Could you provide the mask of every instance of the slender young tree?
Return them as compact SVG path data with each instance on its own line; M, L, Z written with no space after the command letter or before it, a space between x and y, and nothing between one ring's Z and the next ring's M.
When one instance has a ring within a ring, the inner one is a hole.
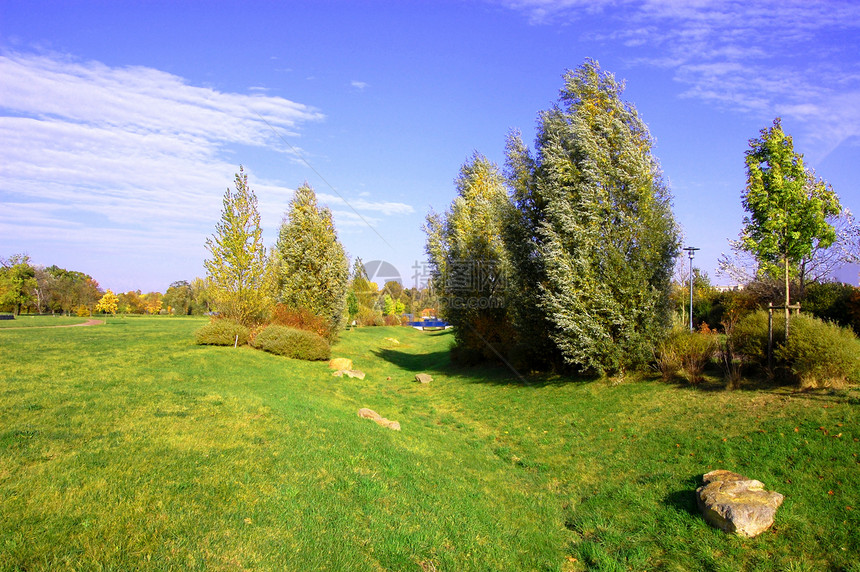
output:
M330 340L335 338L338 332L344 328L348 317L347 304L347 293L349 278L349 265L344 249L338 239L329 208L319 208L314 190L306 183L297 189L281 227L278 240L273 253L273 258L277 301L296 310L307 310L327 320Z
M256 195L248 185L247 175L241 166L235 177L235 191L227 190L224 196L221 219L216 225L216 233L206 241L206 247L211 256L204 264L208 274L208 279L215 309L224 317L247 326L255 325L265 319L270 300L267 277L266 251L263 241Z
M647 362L654 343L668 325L670 280L678 247L678 231L670 208L670 195L652 151L653 141L634 107L620 98L624 88L610 73L602 71L596 61L588 60L575 71L566 72L558 104L540 114L534 158L516 136L508 141L509 174L518 211L506 233L519 283L513 299L523 303L516 315L539 312L548 328L548 334L568 364L593 373L615 373ZM541 322L532 319L532 327L539 328Z
M754 255L765 268L781 265L785 290L786 339L788 337L790 296L789 280L791 268L797 266L802 260L811 256L815 248L829 248L838 236L827 218L840 214L842 209L837 196L831 187L822 180L818 180L804 167L803 156L794 151L792 138L783 131L780 118L775 118L772 127L761 130L759 138L750 140L750 148L746 153L747 185L741 201L748 214L745 218L741 238L743 248Z

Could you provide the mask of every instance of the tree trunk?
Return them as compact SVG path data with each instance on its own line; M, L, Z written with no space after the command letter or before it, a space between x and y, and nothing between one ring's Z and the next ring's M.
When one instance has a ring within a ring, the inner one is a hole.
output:
M790 293L789 276L788 257L784 256L785 284L785 343L788 344L789 332L789 321L790 311L789 307L790 303Z

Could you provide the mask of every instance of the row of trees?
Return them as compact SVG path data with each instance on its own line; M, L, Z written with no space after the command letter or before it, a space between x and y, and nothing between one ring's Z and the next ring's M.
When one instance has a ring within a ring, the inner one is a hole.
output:
M211 256L205 262L213 307L221 317L252 327L268 321L276 304L296 314L307 313L323 321L325 336L331 341L347 323L347 295L349 280L348 259L335 231L330 210L319 206L313 189L307 183L298 188L283 220L275 246L268 253L263 241L256 195L248 184L247 175L242 167L235 177L235 190L228 189L224 195L222 213L214 234L205 244Z
M82 308L92 309L103 293L98 284L92 277L81 272L68 270L55 266L45 267L33 265L28 255L18 254L6 259L0 258L0 311L19 313L23 312L50 313L62 313L71 314Z
M248 177L241 165L232 189L227 189L222 202L222 213L214 233L205 243L210 255L205 262L210 303L217 315L250 328L273 322L317 331L330 341L349 323L360 325L400 324L407 313L417 313L435 304L429 289L405 288L399 281L389 281L381 285L371 281L360 258L355 259L351 272L346 253L338 238L329 209L319 205L314 190L306 183L298 188L287 209L274 246L268 251L263 242L257 198L248 183Z
M433 271L433 282L444 317L456 327L455 354L465 359L497 358L528 368L571 367L583 372L611 375L652 361L657 340L664 336L672 321L672 275L680 245L679 231L671 210L671 196L652 151L653 141L633 105L621 99L623 85L591 59L566 75L557 104L539 114L534 152L528 149L517 132L508 137L504 172L477 152L464 164L455 183L457 195L447 212L427 216L427 252ZM808 170L778 121L750 143L746 158L748 185L741 199L748 214L740 240L734 243L739 254L745 254L756 263L752 273L757 281L781 275L785 306L789 306L790 277L802 275L839 237L832 224L843 213L833 189Z
M0 311L16 313L89 314L101 311L97 306L106 293L92 277L82 272L64 269L54 265L45 267L33 264L28 255L18 254L5 259L0 258ZM210 311L209 285L205 280L198 278L190 283L184 280L172 283L165 293L153 292L130 291L116 295L116 312L127 314L154 314L167 313L179 315L203 314Z
M442 215L431 214L427 221L427 250L445 317L457 327L457 348L460 355L512 359L527 367L569 366L591 373L616 373L648 361L654 343L669 322L669 284L680 240L670 206L670 195L651 150L654 143L633 105L620 99L624 86L591 59L566 75L558 103L539 114L534 153L528 149L517 132L508 137L506 171L503 176L496 166L477 153L462 169L456 183L458 195L448 212Z

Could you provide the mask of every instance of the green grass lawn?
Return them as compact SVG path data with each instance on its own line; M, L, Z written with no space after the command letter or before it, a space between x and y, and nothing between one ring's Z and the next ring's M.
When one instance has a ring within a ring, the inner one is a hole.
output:
M3 331L0 339L0 570L240 570L857 570L860 551L860 390L797 392L787 389L723 391L715 382L692 388L645 380L618 384L539 377L525 384L505 368L452 368L447 355L451 334L400 328L367 328L346 332L332 355L351 358L368 376L363 380L333 377L324 363L299 362L250 349L194 346L192 334L205 320L156 317L109 320L107 326ZM786 497L773 528L755 539L740 539L709 527L697 513L693 494L704 473L715 468L734 470L760 480ZM398 433L356 415L364 406L402 424ZM432 374L435 380L426 386L411 381L418 371Z
M11 320L0 320L0 329L13 328L24 328L54 326L65 326L84 323L90 319L86 317L67 316L55 315L20 315ZM104 317L98 317L94 319L104 319Z

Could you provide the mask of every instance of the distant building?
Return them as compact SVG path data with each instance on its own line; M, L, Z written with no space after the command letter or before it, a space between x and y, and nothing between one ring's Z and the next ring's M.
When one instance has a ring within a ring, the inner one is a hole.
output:
M719 292L740 291L744 289L744 285L740 284L735 285L723 285L713 286L713 289Z

